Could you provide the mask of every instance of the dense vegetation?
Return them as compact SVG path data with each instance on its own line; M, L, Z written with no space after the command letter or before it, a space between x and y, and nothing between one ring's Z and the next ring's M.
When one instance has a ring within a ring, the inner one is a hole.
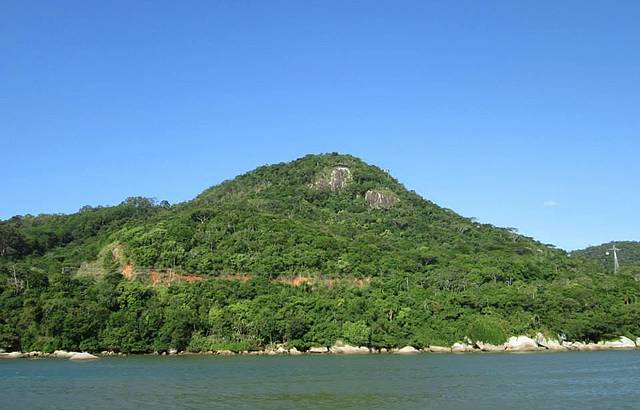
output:
M586 249L573 252L574 254L591 259L608 271L613 273L613 256L611 250L614 245L620 250L617 253L620 266L622 270L631 268L635 270L640 266L640 242L634 241L618 241L603 244L586 248Z
M587 257L569 256L563 251L522 236L513 229L498 228L456 215L405 189L387 173L348 155L311 155L289 163L266 166L206 190L192 201L174 205L133 197L114 207L84 207L74 215L17 216L0 223L0 348L30 350L70 349L145 352L174 348L196 350L251 350L272 343L283 343L303 349L313 345L332 345L338 338L352 344L382 347L452 343L466 337L497 343L509 335L541 331L577 340L600 340L621 335L640 336L640 287L634 267L612 275ZM199 281L188 283L177 280L169 286L151 281L153 274L178 278L196 274ZM296 287L287 282L294 277L306 278Z

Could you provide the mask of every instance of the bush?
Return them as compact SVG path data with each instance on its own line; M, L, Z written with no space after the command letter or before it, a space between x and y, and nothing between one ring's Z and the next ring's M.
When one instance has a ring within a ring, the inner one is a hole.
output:
M363 320L355 322L347 322L343 324L342 329L342 335L345 341L351 345L360 346L364 346L369 345L370 334L371 332L369 327L368 327Z
M235 352L249 351L258 349L258 343L252 339L247 339L239 341L228 341L212 336L205 336L198 332L194 332L189 343L187 350L191 352L197 352L216 351L229 350Z
M474 343L478 341L487 343L498 344L504 343L507 337L502 324L500 320L490 317L485 316L481 317L478 317L472 321L469 327L467 335Z

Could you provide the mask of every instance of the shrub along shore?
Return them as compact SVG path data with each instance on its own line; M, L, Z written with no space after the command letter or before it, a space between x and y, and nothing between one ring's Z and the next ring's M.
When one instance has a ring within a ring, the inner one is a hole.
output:
M400 348L383 348L379 349L362 346L352 346L339 341L331 347L323 346L312 347L305 351L299 350L295 347L289 348L281 344L270 346L260 350L244 351L221 350L217 351L178 351L174 349L164 352L154 352L153 355L218 355L222 356L241 355L263 355L274 356L283 355L358 354L401 354L440 353L506 352L540 352L549 351L558 352L581 351L630 350L640 348L640 336L634 341L626 336L622 336L615 340L603 341L596 343L570 342L546 337L539 333L533 338L526 336L512 336L503 344L491 344L478 341L473 343L468 339L464 341L455 343L451 346L430 346L422 348L407 346ZM102 356L125 356L129 354L118 352L108 351L96 352L96 355L86 352L70 352L58 350L51 353L37 351L27 352L0 352L0 359L35 358L60 358L75 361L95 360Z

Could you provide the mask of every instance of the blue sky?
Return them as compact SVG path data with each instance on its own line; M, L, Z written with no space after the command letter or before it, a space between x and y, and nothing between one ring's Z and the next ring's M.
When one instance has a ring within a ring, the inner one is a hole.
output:
M519 228L520 232L569 250L611 240L640 239L640 164L640 3L634 1L440 2L418 1L187 1L181 2L79 1L33 2L4 0L0 6L0 138L1 149L0 218L27 213L74 212L83 205L116 204L127 196L142 195L177 202L192 198L203 189L262 164L291 160L308 153L336 151L353 154L389 170L405 185L441 205L484 222Z

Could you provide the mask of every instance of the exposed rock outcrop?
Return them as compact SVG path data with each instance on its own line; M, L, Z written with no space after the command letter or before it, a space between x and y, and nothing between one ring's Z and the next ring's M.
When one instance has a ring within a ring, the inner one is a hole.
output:
M332 191L339 191L346 187L353 179L351 171L348 167L342 166L333 167L330 172L326 171L321 175L317 177L313 185L316 189L329 189Z
M505 348L506 348L504 344L498 345L487 343L477 341L475 344L478 349L484 352L500 352L505 350Z
M556 339L550 339L552 338L547 339L542 333L538 333L535 338L536 343L540 346L548 350L555 351L563 351L568 349L561 342Z
M392 207L396 204L397 200L396 195L392 192L388 190L384 189L378 189L376 190L368 190L365 194L365 199L369 205L371 207L375 209L388 209Z
M604 344L600 343L589 343L585 344L581 344L581 345L578 350L587 351L594 351L607 350L607 348Z
M14 359L21 358L25 356L23 353L19 352L11 352L9 353L0 353L0 358L10 359Z
M395 352L397 354L416 354L421 352L412 346L406 346L400 349Z
M585 344L581 342L571 342L565 341L562 346L569 350L574 351L581 350L585 350L584 348Z
M505 344L505 350L514 352L515 351L519 352L530 351L536 351L540 349L536 341L526 336L511 336Z
M266 347L264 351L264 354L269 355L277 355L288 354L289 352L290 351L281 344L278 344L274 346L272 345Z
M636 343L632 340L624 336L622 336L616 340L611 341L607 341L603 343L606 348L613 349L635 349L636 347Z
M340 354L366 354L370 353L369 348L365 347L360 346L360 347L353 346L341 343L337 343L329 349L331 353Z
M602 343L594 343L572 342L563 342L563 346L569 350L576 351L593 351L608 350L608 348Z
M98 357L89 353L85 352L80 352L82 353L76 353L69 357L69 360L76 361L96 360Z
M45 355L43 352L39 351L30 351L32 352L25 353L25 356L30 358L41 357Z
M326 347L312 347L307 351L310 353L319 354L324 353L328 353L329 351L330 350Z
M470 352L474 350L472 345L467 344L462 342L457 342L453 344L451 348L451 352L456 353Z
M52 357L68 359L69 358L75 354L79 353L77 352L69 352L62 350L57 350L52 353Z
M433 346L429 346L428 351L434 353L451 353L451 351L452 351L450 347L439 346L431 345Z

